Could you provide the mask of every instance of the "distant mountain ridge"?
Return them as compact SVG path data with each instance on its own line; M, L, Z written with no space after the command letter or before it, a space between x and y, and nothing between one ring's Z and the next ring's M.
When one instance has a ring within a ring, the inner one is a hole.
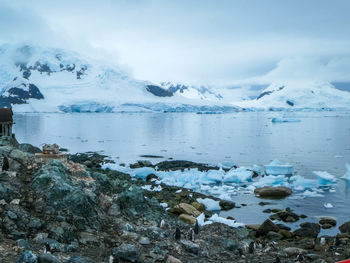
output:
M263 85L242 86L190 85L181 83L163 82L158 84L147 81L137 80L117 66L112 66L100 61L85 58L78 54L67 50L29 45L7 45L0 46L0 107L13 107L15 112L154 112L186 112L213 113L234 112L244 110L270 110L276 108L284 110L310 108L316 109L333 108L350 108L349 97L350 92L336 90L330 83L294 85L283 83L279 85L272 84L258 94Z

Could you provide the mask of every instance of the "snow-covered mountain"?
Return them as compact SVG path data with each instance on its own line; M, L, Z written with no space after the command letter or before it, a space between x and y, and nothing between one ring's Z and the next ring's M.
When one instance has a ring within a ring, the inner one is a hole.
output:
M4 45L0 47L0 106L13 107L16 112L107 112L130 111L189 111L193 112L220 111L238 111L237 107L225 103L219 95L211 93L207 90L196 90L188 87L184 93L171 88L145 81L136 80L120 68L108 65L99 61L84 58L78 54L64 50L27 45L18 46ZM190 96L187 90L194 93Z
M331 84L327 82L317 83L319 82L297 82L286 84L272 84L267 89L263 90L257 98L253 100L236 102L235 104L248 110L323 110L350 109L350 92L338 90Z
M0 107L13 107L15 112L143 112L148 111L171 112L197 112L201 113L226 112L235 112L241 110L267 110L336 109L343 108L350 109L350 92L337 90L329 83L311 83L306 82L283 84L272 84L266 88L266 85L229 85L225 86L213 85L194 85L179 83L164 82L157 84L146 81L137 80L117 66L109 65L104 62L86 58L76 53L65 50L29 45L1 45L0 50Z

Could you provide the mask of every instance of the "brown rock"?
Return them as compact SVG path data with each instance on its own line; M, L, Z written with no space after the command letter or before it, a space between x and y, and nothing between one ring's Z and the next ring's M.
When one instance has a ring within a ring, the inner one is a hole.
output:
M205 211L205 206L201 203L195 201L195 202L192 203L192 206L196 208L198 211L203 212Z
M186 214L182 214L179 216L179 220L180 219L186 223L189 224L195 224L196 222L196 218L190 215Z
M167 259L166 263L181 263L183 262L178 259L170 255L169 255Z
M189 204L183 203L179 203L181 204L177 205L173 208L169 210L170 213L179 214L177 215L184 214L190 215L196 217L197 217L201 214L196 208Z
M272 187L266 186L267 187L257 188L253 191L255 195L259 195L261 197L267 197L282 198L290 195L291 193L292 195L292 191L290 188L281 186L276 187Z
M268 219L263 222L263 223L258 229L256 234L259 236L265 235L269 232L271 231L276 232L278 233L279 231L278 225L277 227L271 220Z

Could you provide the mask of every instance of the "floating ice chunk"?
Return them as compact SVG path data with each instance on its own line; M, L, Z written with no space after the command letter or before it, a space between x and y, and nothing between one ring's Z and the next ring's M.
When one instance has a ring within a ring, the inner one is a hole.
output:
M272 118L272 123L277 123L292 122L301 122L301 120L292 118Z
M218 163L218 167L224 168L226 169L230 169L235 166L235 163L228 161L224 162L222 162Z
M284 186L289 187L288 178L283 175L279 175L275 176L273 175L269 175L271 176L265 176L261 178L252 185L257 188L257 187L272 186Z
M160 206L164 207L162 208L167 208L168 206L168 204L166 203L160 203Z
M307 190L301 194L303 197L322 197L325 196L321 194L316 191L313 191Z
M262 174L262 170L261 166L259 166L255 164L254 164L251 170L257 174L260 175Z
M233 168L227 172L225 176L223 181L226 183L241 183L248 182L252 180L253 172L244 167L242 167L235 169Z
M269 165L265 165L264 167L265 171L266 174L271 175L289 175L293 174L293 166L288 164L281 164L279 160L273 160Z
M221 217L216 214L212 215L208 220L214 222L225 224L231 227L235 228L239 227L243 227L245 225L242 223L238 223L234 220L228 219Z
M226 193L221 193L223 194L219 195L219 198L223 200L231 201L232 199L230 194Z
M343 156L339 155L335 155L334 158L343 158Z
M221 210L221 208L219 204L219 201L216 201L212 199L208 198L203 199L201 198L197 198L197 202L201 203L202 204L206 207L206 210L211 211L216 211Z
M290 180L292 183L292 185L293 189L302 191L306 189L312 189L317 188L318 184L317 185L317 180L309 179L307 179L299 175L295 175L290 178Z
M333 205L330 203L324 203L324 207L327 208L333 208Z
M133 171L133 175L134 173L135 177L140 178L144 180L145 180L148 175L151 174L157 174L157 173L154 168L148 167L141 167L143 168L134 169Z
M220 170L209 170L206 174L206 176L205 176L208 182L211 182L216 183L221 182L225 174L225 173L220 167Z
M336 182L336 180L335 176L332 175L325 171L314 171L313 173L318 179L318 184L322 186L332 184Z
M346 166L346 170L347 170L345 174L341 178L348 180L350 180L350 166L347 162L345 165Z

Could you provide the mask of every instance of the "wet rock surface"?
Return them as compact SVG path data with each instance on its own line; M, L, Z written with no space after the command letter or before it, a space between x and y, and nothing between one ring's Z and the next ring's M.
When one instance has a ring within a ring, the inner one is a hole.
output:
M37 150L29 145L19 144L9 140L0 140L0 156L9 158L10 169L0 173L0 262L36 263L41 262L68 263L108 262L111 255L118 262L200 262L279 262L295 262L299 256L299 262L332 262L350 257L350 222L339 226L341 233L334 237L319 237L321 225L313 223L301 223L299 228L292 233L287 226L275 223L268 219L260 225L234 228L218 223L196 227L196 217L203 212L206 218L212 215L203 205L197 202L197 198L209 197L186 189L164 185L151 178L148 182L133 178L129 175L119 172L101 169L102 164L109 161L103 156L96 153L77 154L69 156L68 161L53 160L45 162L39 161L34 156ZM206 165L183 161L173 161L157 164L165 170L190 168L209 169ZM288 217L295 217L293 212L288 209L274 212L282 221L289 222ZM146 184L162 186L162 191L152 193L141 188ZM221 201L220 206L224 209L231 209L236 205L232 202ZM335 226L335 222L329 219L320 219L320 224ZM159 203L166 203L169 208L168 212ZM143 161L140 165L151 165Z

